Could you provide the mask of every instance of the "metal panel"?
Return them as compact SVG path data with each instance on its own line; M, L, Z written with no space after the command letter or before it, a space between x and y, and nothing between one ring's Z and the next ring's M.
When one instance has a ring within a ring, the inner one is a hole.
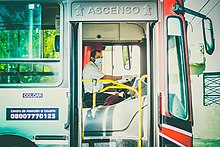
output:
M220 72L208 72L203 74L203 87L204 85L203 89L204 91L203 90L204 102L204 106L219 106L220 104Z
M144 36L142 28L146 27L145 26L145 23L84 23L83 26L83 40L116 40L114 41L119 40L140 40L145 37ZM135 24L137 25L134 25Z
M93 0L87 1L77 1L71 0L73 1L68 1L68 7L69 21L156 21L157 19L157 2L151 1L114 1L91 1Z

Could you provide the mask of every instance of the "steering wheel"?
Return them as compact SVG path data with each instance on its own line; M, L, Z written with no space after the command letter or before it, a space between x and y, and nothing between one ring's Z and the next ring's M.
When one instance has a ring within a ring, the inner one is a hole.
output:
M134 94L132 93L127 89L122 89L118 88L120 89L109 89L106 91L111 92L116 92L120 93L123 92L123 98L126 99L130 97L132 97L130 96ZM124 82L125 83L121 83L121 84L132 87L135 81L136 81L136 77L133 77L132 80ZM113 84L112 86L117 86L117 84Z
M123 98L126 99L130 97L131 97L132 94L131 93L128 89L119 89L118 92L123 92ZM135 77L130 81L129 81L122 83L122 84L132 87L135 81L136 81L136 77Z

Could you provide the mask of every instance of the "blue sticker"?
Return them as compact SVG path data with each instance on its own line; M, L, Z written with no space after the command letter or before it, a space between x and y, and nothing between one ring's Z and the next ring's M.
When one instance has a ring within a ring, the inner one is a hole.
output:
M59 108L6 108L6 120L59 120Z

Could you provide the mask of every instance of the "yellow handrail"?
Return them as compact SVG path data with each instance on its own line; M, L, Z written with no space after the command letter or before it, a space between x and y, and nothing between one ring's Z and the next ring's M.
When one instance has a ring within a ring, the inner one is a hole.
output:
M143 123L142 120L143 122L142 113L142 83L143 79L147 78L147 75L143 75L140 79L138 83L138 90L139 96L138 94L139 98L139 128L138 143L138 147L141 147L142 145L142 127Z
M115 81L107 79L99 79L101 80L97 80L97 82L101 82L110 83L117 85L118 86L108 86L100 90L99 92L102 92L100 93L104 92L109 89L127 89L131 91L133 91L138 95L139 95L137 90L134 88L121 83L119 83ZM92 82L92 80L82 80L82 82Z
M108 90L109 89L127 89L131 91L134 91L138 96L138 91L136 89L129 86L125 86L127 85L123 86L111 86L105 87L105 88L100 90L100 92L103 92Z
M117 82L112 80L106 79L97 79L97 82L101 82L110 83L118 85L128 86L127 85L120 83ZM92 82L92 79L83 79L82 82Z

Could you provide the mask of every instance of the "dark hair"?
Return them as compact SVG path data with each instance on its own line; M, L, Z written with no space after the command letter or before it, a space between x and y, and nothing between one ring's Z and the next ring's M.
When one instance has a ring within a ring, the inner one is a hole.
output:
M90 58L93 57L95 58L95 56L97 52L101 53L101 51L96 49L92 51L91 50Z

